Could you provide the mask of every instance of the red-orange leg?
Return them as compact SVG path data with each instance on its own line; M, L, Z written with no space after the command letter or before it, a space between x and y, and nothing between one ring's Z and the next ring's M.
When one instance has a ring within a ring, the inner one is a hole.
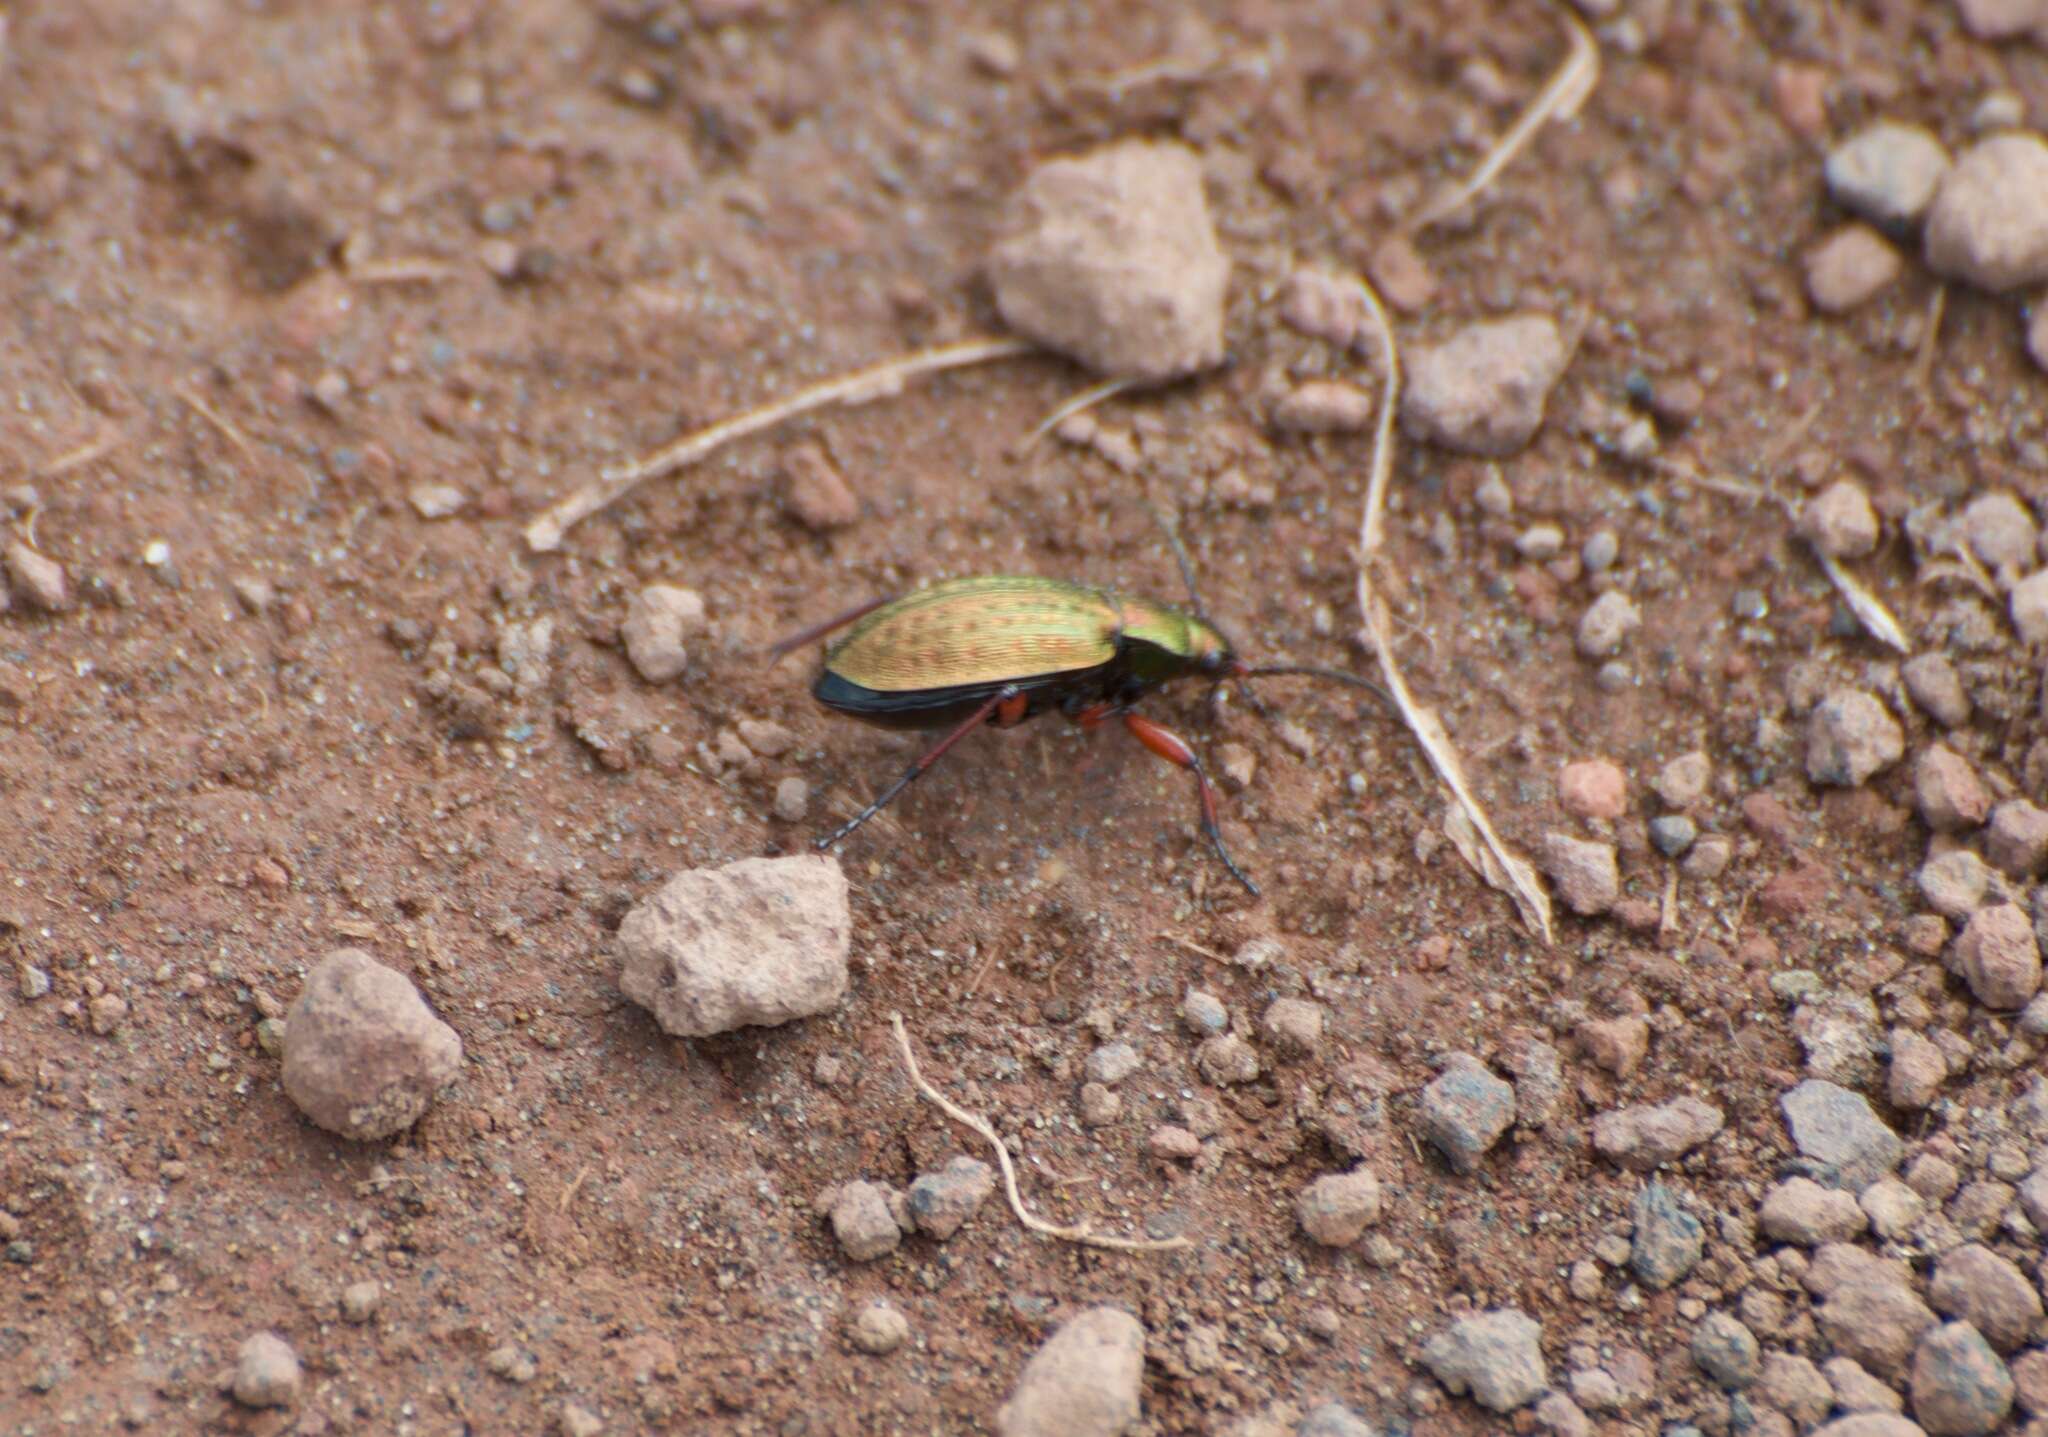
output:
M1197 782L1203 828L1223 865L1255 898L1260 890L1229 856L1222 841L1213 789L1197 754L1191 745L1167 728L1134 712L1124 711L1121 716L1129 732L1154 754L1193 773ZM1086 721L1087 710L1076 721Z
M829 848L848 835L890 804L913 782L942 757L960 740L999 713L1006 716L1016 711L1017 702L1026 698L1021 689L1013 685L999 690L975 710L970 716L922 755L895 781L874 800L850 820L828 836L815 841L815 847L821 850Z

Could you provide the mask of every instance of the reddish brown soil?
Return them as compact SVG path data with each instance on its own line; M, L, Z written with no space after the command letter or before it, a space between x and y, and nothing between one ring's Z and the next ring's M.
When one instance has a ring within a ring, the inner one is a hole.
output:
M1774 1102L1801 1057L1765 979L1790 966L1860 989L1891 976L1922 838L1894 777L1823 806L1789 746L1759 741L1797 658L1850 680L1883 652L1831 626L1836 604L1781 515L1628 466L1600 450L1631 373L1700 386L1699 416L1665 450L1700 469L1786 488L1858 467L1889 514L1985 485L2040 484L2042 399L2011 304L1952 295L1926 403L1908 383L1930 284L1922 274L1846 322L1806 314L1794 259L1823 226L1821 143L1880 111L1957 135L1993 82L2048 110L2043 56L1969 43L1945 6L1643 6L1669 18L1644 56L1611 55L1598 94L1510 169L1474 227L1423 240L1439 288L1404 339L1515 307L1553 311L1582 337L1539 442L1503 467L1518 517L1479 514L1480 465L1408 448L1393 515L1406 658L1515 842L1568 823L1553 797L1560 762L1604 752L1641 784L1668 758L1704 746L1723 777L1710 817L1741 840L1722 880L1681 885L1671 931L1568 919L1546 952L1437 836L1441 800L1413 744L1368 702L1290 681L1268 690L1314 741L1305 760L1238 707L1211 722L1196 691L1164 696L1156 713L1259 760L1225 825L1268 898L1247 902L1197 841L1185 780L1113 733L981 736L843 850L857 893L856 988L832 1018L702 1043L669 1042L617 993L606 943L622 912L676 868L794 849L873 792L910 746L814 710L802 664L764 665L757 646L875 593L940 575L1019 569L1177 593L1146 496L1179 510L1214 611L1261 653L1357 667L1352 559L1364 443L1270 439L1263 412L1288 376L1346 365L1278 324L1271 296L1298 258L1366 265L1403 207L1504 126L1563 53L1543 8L1454 1L1119 6L719 3L730 24L629 0L355 6L35 0L7 11L0 133L0 468L22 533L70 572L72 609L0 616L0 949L53 979L48 997L0 996L0 1201L23 1260L0 1266L0 1425L11 1431L147 1431L536 1432L572 1399L619 1431L843 1433L982 1431L1049 1322L1094 1302L1125 1304L1148 1324L1147 1431L1208 1432L1274 1398L1338 1398L1422 1434L1495 1430L1469 1403L1411 1414L1414 1351L1454 1306L1517 1304L1541 1319L1554 1365L1573 1341L1639 1344L1661 1369L1645 1432L1694 1410L1680 1305L1735 1291L1753 1254L1710 1224L1707 1263L1636 1310L1571 1298L1562 1274L1625 1219L1639 1180L1595 1161L1581 1137L1593 1109L1696 1091L1727 1107L1731 1130L1675 1177L1703 1209L1744 1216L1787 1148ZM995 322L975 273L1004 197L1036 157L1131 133L1177 136L1201 150L1235 273L1227 369L1101 412L1143 444L1138 474L1050 441L1015 460L1014 441L1089 378L1051 358L992 365L744 444L577 527L559 555L526 555L521 522L604 465L819 378ZM463 1077L414 1132L351 1146L305 1124L253 1028L342 941L410 972L467 1045ZM900 1008L938 1080L1018 1135L1031 1202L1056 1219L1187 1231L1192 1252L1131 1258L1035 1240L992 1203L954 1240L850 1265L810 1202L856 1175L900 1183L973 1143L910 1093L886 1037ZM1333 1015L1325 1053L1227 1096L1221 1146L1193 1171L1148 1157L1144 1137L1198 1081L1174 1013L1195 981L1254 1017L1274 991L1314 991ZM1565 1045L1574 1113L1458 1178L1410 1138L1415 1093L1451 1049L1492 1057L1529 1034ZM1610 523L1645 617L1624 691L1602 692L1571 640L1589 589L1515 557L1512 536L1536 517L1583 537ZM1292 1223L1292 1194L1346 1161L1308 1115L1384 1104L1359 1141L1388 1188L1391 1266L1308 1248ZM656 578L700 589L713 623L681 682L644 686L616 641L627 595ZM784 511L779 453L816 436L861 498L857 523L819 538ZM1083 1131L1073 1097L1096 1009L1149 1055L1117 1126ZM296 1413L245 1413L219 1390L240 1338L272 1327L308 1364ZM1652 1061L1619 1083L1568 1051L1560 1000L1653 1016ZM1788 804L1808 864L1771 910L1754 897L1790 860L1741 826L1740 798L1764 788ZM784 758L714 778L717 733L745 716L778 719L801 737ZM552 665L524 692L489 687L504 625L553 621ZM880 1360L849 1347L846 1315L885 1293L911 1318L913 1344ZM1950 601L1891 556L1866 571L1917 632ZM2011 712L1985 721L1983 749L2018 765L2033 690L2013 659ZM1668 867L1640 843L1642 809L1623 828L1628 895L1661 901ZM1286 965L1254 977L1203 958L1272 933ZM386 1289L369 1325L342 1323L335 1294L367 1276ZM470 496L459 516L422 521L406 495L437 482ZM1197 1374L1182 1359L1190 1324L1222 1329L1224 1364ZM785 774L817 791L801 826L768 816ZM1213 503L1209 481L1234 467L1272 503ZM1789 128L1802 82L1825 94L1825 132ZM523 1386L485 1369L506 1341L538 1360ZM1768 597L1767 644L1732 615L1738 589ZM108 992L130 1005L116 1032L95 1034L84 1007ZM998 34L1020 49L1008 78L976 58Z

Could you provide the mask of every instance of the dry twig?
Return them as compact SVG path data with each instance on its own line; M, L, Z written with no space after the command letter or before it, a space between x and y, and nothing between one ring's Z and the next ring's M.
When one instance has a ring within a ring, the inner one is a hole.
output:
M1417 234L1453 214L1484 190L1530 141L1545 122L1574 114L1596 86L1599 73L1599 48L1585 25L1568 5L1557 6L1567 29L1570 49L1565 61L1524 111L1467 176L1444 187L1409 220L1405 228Z
M998 337L981 337L916 352L814 385L784 399L755 408L686 435L635 463L602 471L598 479L577 490L535 518L524 531L528 546L537 553L556 550L568 528L611 504L645 480L660 477L699 460L728 443L772 427L798 415L835 404L860 404L897 393L911 377L1032 353L1036 348L1025 340Z
M1377 294L1363 278L1355 278L1381 342L1385 380L1375 431L1366 504L1360 527L1357 592L1362 617L1372 637L1386 688L1438 777L1456 801L1444 829L1487 882L1509 894L1526 926L1540 935L1547 946L1554 940L1550 901L1532 865L1505 845L1471 790L1455 748L1435 712L1416 703L1395 660L1388 611L1373 588L1371 572L1384 536L1383 509L1393 463L1393 423L1400 385L1399 356L1391 327Z
M1911 643L1900 624L1878 597L1832 556L1815 547L1814 553L1823 570L1858 621L1874 637L1902 654L1911 654Z
M975 1131L993 1146L1002 1174L1008 1203L1020 1223L1030 1231L1064 1241L1119 1251L1164 1251L1190 1248L1190 1240L1183 1236L1166 1239L1133 1239L1094 1234L1083 1227L1063 1227L1045 1222L1031 1214L1023 1203L1017 1184L1013 1163L999 1134L987 1120L954 1104L922 1077L900 1013L891 1013L890 1023L906 1072L919 1095L942 1110L955 1121Z
M118 429L107 428L86 443L55 457L42 466L39 472L41 478L53 479L93 463L109 454L121 444L123 436Z
M175 395L224 437L236 450L252 469L260 467L253 447L239 429L231 423L188 386L180 385L174 389Z
M1017 444L1013 452L1018 458L1028 453L1044 436L1067 418L1085 411L1132 386L1136 382L1128 377L1113 377L1076 393L1054 409Z

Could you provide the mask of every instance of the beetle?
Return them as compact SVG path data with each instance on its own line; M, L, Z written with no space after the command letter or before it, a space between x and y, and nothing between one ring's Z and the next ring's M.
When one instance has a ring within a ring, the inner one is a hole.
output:
M1196 749L1179 735L1133 709L1146 694L1182 677L1199 676L1220 682L1301 673L1362 687L1387 700L1379 685L1355 675L1303 665L1250 666L1214 622L1199 614L1119 591L1051 578L1005 575L946 580L899 597L878 599L774 645L776 657L845 629L828 647L811 693L823 706L886 729L949 730L864 808L814 846L829 849L884 809L967 735L984 724L1008 728L1046 712L1057 712L1086 730L1116 718L1147 750L1194 775L1201 825L1223 866L1255 897L1260 890L1231 857L1222 840L1213 788Z

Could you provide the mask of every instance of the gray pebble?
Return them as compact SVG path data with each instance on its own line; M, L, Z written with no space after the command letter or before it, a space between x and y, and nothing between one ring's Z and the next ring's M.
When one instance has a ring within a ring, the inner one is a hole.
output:
M1693 819L1683 814L1663 815L1650 821L1649 834L1652 842L1661 853L1668 857L1678 857L1689 849L1697 837L1698 827Z
M1205 990L1190 988L1184 998L1181 1010L1182 1024L1195 1034L1207 1036L1222 1033L1229 1025L1229 1013L1221 1000Z
M910 1186L907 1198L909 1214L919 1230L943 1241L954 1235L994 1191L995 1174L987 1163L965 1155L952 1158L940 1171L920 1175Z
M1113 1087L1140 1069L1142 1060L1138 1050L1129 1042L1117 1041L1099 1047L1089 1054L1084 1064L1084 1072L1088 1080Z
M1447 1059L1444 1072L1423 1090L1419 1118L1425 1136L1445 1157L1455 1171L1466 1174L1475 1171L1484 1155L1513 1124L1515 1113L1514 1089L1470 1054L1454 1053Z
M1826 1080L1808 1078L1782 1097L1779 1103L1795 1146L1820 1169L1813 1174L1821 1182L1856 1192L1893 1172L1903 1155L1904 1146L1898 1135L1889 1128L1861 1095Z
M807 815L810 796L810 784L800 776L786 776L777 783L773 799L773 812L776 818L784 822L795 823L803 821Z
M2011 1372L1976 1329L1967 1322L1952 1322L1927 1333L1915 1350L1911 1366L1910 1387L1914 1416L1929 1437L1976 1437L1996 1431L2011 1410L2016 1388Z
M1661 1291L1687 1275L1699 1262L1704 1252L1704 1229L1700 1221L1681 1207L1673 1190L1653 1180L1634 1199L1631 1208L1634 1230L1629 1256L1630 1268L1646 1287Z
M1904 735L1898 723L1875 696L1861 690L1843 689L1834 691L1816 705L1809 719L1806 764L1808 777L1817 784L1856 787L1899 760L1904 754Z
M1618 651L1630 633L1640 626L1641 613L1629 596L1617 590L1610 590L1598 597L1582 616L1577 632L1576 642L1579 653L1589 659L1609 658Z
M1559 894L1574 913L1592 917L1610 910L1621 895L1616 845L1557 832L1543 834L1538 852L1544 870L1557 885Z
M351 1284L344 1288L340 1298L340 1311L344 1321L359 1325L368 1321L374 1314L381 1300L382 1290L374 1280L363 1280Z
M1759 1346L1756 1338L1746 1325L1728 1313L1717 1311L1707 1314L1693 1330L1691 1354L1696 1364L1726 1390L1742 1390L1755 1382L1759 1369Z
M1581 561L1588 574L1603 573L1613 567L1619 555L1619 538L1612 529L1602 528L1593 532L1586 540L1581 549Z
M301 1365L292 1347L278 1334L266 1331L254 1334L244 1340L238 1351L232 1386L233 1395L238 1402L253 1408L290 1406L298 1400L302 1379Z
M1539 1343L1542 1327L1518 1309L1499 1309L1461 1318L1427 1341L1420 1360L1452 1394L1458 1395L1470 1390L1476 1403L1496 1413L1507 1413L1536 1398L1550 1383Z

